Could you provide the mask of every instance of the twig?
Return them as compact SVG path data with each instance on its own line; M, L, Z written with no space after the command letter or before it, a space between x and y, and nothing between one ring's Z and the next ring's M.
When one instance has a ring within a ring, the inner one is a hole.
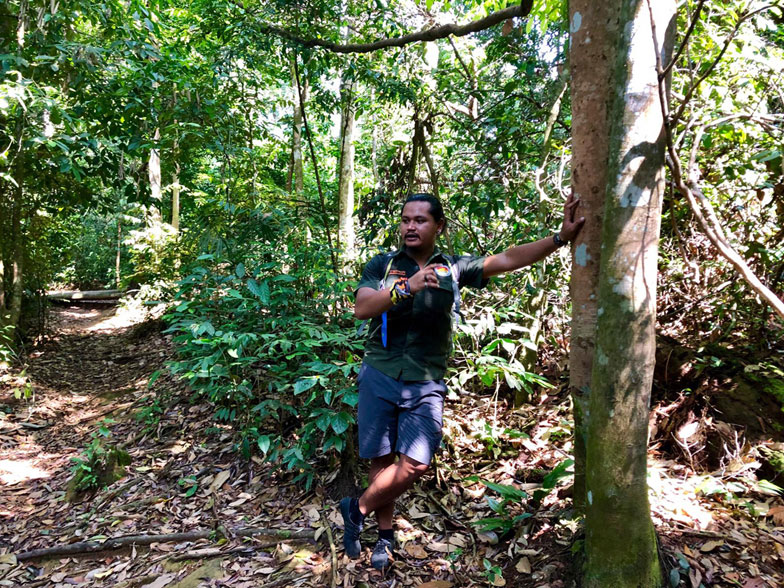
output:
M337 556L334 539L329 521L328 520L323 512L321 512L321 520L330 546L332 566L331 567L331 587L335 588L337 584Z

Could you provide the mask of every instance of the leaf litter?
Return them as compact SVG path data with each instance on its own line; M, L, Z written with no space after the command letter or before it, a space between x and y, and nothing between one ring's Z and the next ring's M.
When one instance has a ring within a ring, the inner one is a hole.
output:
M570 455L568 400L564 392L541 396L535 404L516 410L467 394L446 407L443 450L433 469L399 502L395 525L398 544L391 568L383 574L371 568L367 547L359 560L348 560L340 546L342 519L327 488L317 487L308 492L259 458L244 461L235 454L232 432L211 420L212 408L190 402L181 384L162 374L148 390L147 380L173 354L169 339L158 331L134 338L134 322L118 312L68 308L55 311L56 334L28 356L25 373L9 372L0 376L0 586L119 586L123 588L209 586L420 586L426 588L488 585L561 587L574 585L572 546L580 529L573 515L568 476L545 490L548 475ZM687 465L651 450L651 510L674 586L784 586L784 504L780 496L765 495L743 477L696 475ZM72 459L80 454L98 424L107 417L113 441L124 444L132 459L123 479L74 503L64 501ZM93 553L18 561L17 554L90 540L101 544L120 537L201 533L201 538L138 544ZM159 421L151 426L133 415L164 390L167 401ZM505 502L489 483L510 487L540 498ZM28 381L35 391L34 402L16 401L13 392ZM253 528L291 531L289 537L238 534ZM337 567L333 566L325 519L337 544ZM376 533L371 520L362 542L371 546ZM694 426L679 429L680 439L690 439ZM494 528L482 528L487 519L498 519Z

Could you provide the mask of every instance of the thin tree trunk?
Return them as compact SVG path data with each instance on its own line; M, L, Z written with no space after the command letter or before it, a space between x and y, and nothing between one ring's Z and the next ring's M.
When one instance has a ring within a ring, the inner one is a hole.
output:
M354 104L354 82L350 80L345 80L341 89L343 108L341 115L341 141L339 179L339 185L338 246L341 250L342 260L346 264L356 259L354 216L354 125L355 121Z
M412 154L407 185L407 194L410 194L414 192L419 160L421 139L423 138L423 133L420 120L417 112L414 117L414 132L412 142Z
M115 264L116 284L116 288L119 289L121 282L121 257L122 235L122 222L121 217L122 216L118 215L117 224L117 242Z
M24 153L22 149L17 153L15 180L17 185L14 190L14 197L11 221L11 277L10 298L8 302L8 322L14 330L18 327L21 313L23 290L23 266L24 256L22 226L22 221L24 190Z
M302 132L303 126L302 107L302 103L307 100L308 86L307 80L302 81L301 96L297 89L297 83L293 60L292 59L291 66L292 84L295 96L292 135L292 164L293 186L294 194L298 199L303 197L304 189L304 179L302 145Z
M657 260L664 181L665 132L659 101L655 47L662 47L662 62L669 62L675 26L675 5L673 0L657 0L649 13L648 0L622 0L611 3L623 30L616 55L608 121L609 151L598 296L597 327L589 402L588 441L586 447L586 554L585 583L586 587L659 588L663 581L648 498L647 477L647 441L649 410L655 354ZM654 45L651 19L655 19L658 44Z
M323 222L331 258L333 272L337 278L340 274L338 260L331 233L329 219L324 195L320 179L318 164L313 144L313 138L312 133L307 121L302 85L300 79L296 55L294 55L294 67L296 84L300 102L303 123L303 127L308 136L308 144L316 182Z
M373 178L373 190L376 194L380 189L380 178L378 166L378 146L377 129L376 125L371 123L372 124L371 133L371 162Z
M175 158L174 165L174 170L172 186L172 209L171 224L175 232L179 232L180 220L179 221L180 213L180 194L181 188L179 182L180 167L179 163Z
M162 201L161 182L160 154L158 144L160 137L160 128L156 127L153 139L154 143L150 150L148 166L148 176L150 185L151 199L154 201L149 212L148 222L154 226L159 226L162 222L161 212L159 207Z
M611 67L614 62L615 40L618 36L620 24L615 2L595 2L591 0L572 0L569 4L571 26L570 61L572 108L572 191L580 200L580 215L585 217L586 221L572 248L573 261L570 288L572 311L569 366L570 378L570 391L573 403L574 423L574 456L575 464L574 503L577 510L581 512L585 503L585 449L588 393L590 389L596 326L599 262L600 256L602 217L606 182L608 149L607 134L607 102L611 92Z
M423 140L421 147L423 155L427 164L431 180L432 192L435 197L440 200L440 186L437 171L430 151L426 140ZM443 229L443 234L447 244L447 249L450 255L454 255L454 248L448 225L445 225Z

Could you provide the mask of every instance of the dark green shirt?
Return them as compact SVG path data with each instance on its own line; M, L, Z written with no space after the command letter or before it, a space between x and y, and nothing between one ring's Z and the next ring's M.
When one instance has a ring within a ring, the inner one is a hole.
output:
M439 278L439 288L426 288L388 310L388 339L386 349L382 343L382 320L380 316L371 320L364 358L367 363L393 378L408 381L438 380L443 378L446 370L446 363L452 347L451 334L454 297L451 276ZM419 271L419 266L406 252L404 248L397 252L377 255L364 268L361 280L356 289L368 287L378 291L388 264L392 259L392 265L384 283L384 288L389 290L394 281L403 276L410 278ZM452 256L436 251L426 264L439 263L457 268L458 286L484 287L488 281L482 278L484 257L470 256Z

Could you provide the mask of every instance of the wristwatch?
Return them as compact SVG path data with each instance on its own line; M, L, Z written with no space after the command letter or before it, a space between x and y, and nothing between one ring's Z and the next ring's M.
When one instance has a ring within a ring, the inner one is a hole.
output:
M560 247L568 245L568 241L566 241L562 240L559 234L560 233L554 233L553 236L553 240L554 244L558 247Z

